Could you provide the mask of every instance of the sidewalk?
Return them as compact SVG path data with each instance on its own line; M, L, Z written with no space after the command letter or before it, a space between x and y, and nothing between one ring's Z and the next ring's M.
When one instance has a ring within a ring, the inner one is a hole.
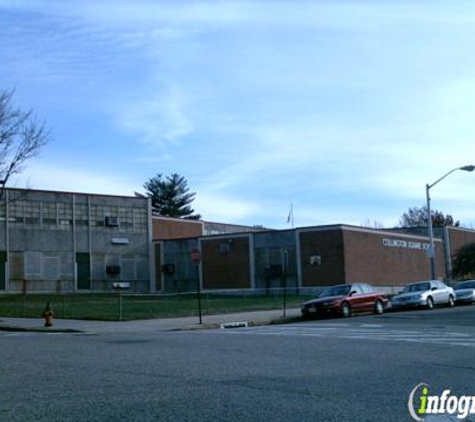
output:
M300 316L300 309L287 309L286 319L283 319L283 310L261 311L203 316L201 326L197 316L192 317L126 321L98 321L55 319L53 327L45 328L43 319L23 318L14 318L0 317L0 331L52 332L61 333L71 332L92 334L146 332L157 332L214 328L219 328L221 324L235 322L246 322L250 325L263 325L281 322Z

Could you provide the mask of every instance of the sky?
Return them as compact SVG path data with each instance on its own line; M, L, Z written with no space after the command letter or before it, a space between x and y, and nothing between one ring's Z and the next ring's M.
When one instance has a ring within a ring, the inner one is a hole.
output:
M475 3L471 1L340 0L129 1L113 0L0 0L0 89L14 90L14 106L33 110L52 130L52 140L10 185L40 189L126 195L144 191L143 184L158 173L184 175L196 197L193 207L205 220L250 225L261 225L278 229L289 228L288 215L292 202L295 226L342 224L394 227L409 207L425 205L425 187L452 169L475 163ZM468 227L475 227L475 173L456 171L431 189L432 207L451 214Z

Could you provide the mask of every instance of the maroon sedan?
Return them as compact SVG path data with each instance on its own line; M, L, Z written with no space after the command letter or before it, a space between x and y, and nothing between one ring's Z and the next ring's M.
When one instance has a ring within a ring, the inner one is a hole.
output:
M370 285L362 283L356 283L354 284L346 284L333 286L321 292L315 299L305 302L302 306L301 312L304 318L322 316L333 314L345 317L349 317L356 312L373 312L377 314L382 314L387 307L388 301L386 294L376 290Z

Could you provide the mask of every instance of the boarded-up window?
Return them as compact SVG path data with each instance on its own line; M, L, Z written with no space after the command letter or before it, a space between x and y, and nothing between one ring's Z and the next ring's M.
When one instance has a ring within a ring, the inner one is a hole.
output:
M105 261L105 255L96 253L92 255L92 279L95 280L104 280L106 276Z
M54 281L59 279L59 270L60 266L59 257L43 256L42 259L42 280L50 280Z
M123 255L121 261L121 279L126 280L135 280L136 276L135 275L135 259L134 255Z
M41 270L41 256L42 256L41 252L25 252L24 256L25 272L25 279L40 279L42 271Z
M65 252L61 252L60 254L59 252L60 262L60 278L64 280L65 279L73 279L74 271L73 261L73 257L71 253Z
M136 258L136 278L139 280L146 280L149 278L149 274L148 261L147 257L142 255L137 255Z
M10 278L13 280L22 280L25 278L24 275L24 256L22 252L10 252L9 254L10 266Z

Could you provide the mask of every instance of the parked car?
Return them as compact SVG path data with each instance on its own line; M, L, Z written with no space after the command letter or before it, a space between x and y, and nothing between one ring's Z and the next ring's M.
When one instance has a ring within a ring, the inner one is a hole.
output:
M457 283L454 287L455 295L455 301L458 303L473 303L475 300L475 280L468 280Z
M436 305L446 305L451 307L454 306L455 296L454 289L437 280L432 280L409 284L398 294L394 296L391 300L392 307L395 309L405 307L415 307L422 306L431 309Z
M301 313L304 318L332 315L347 317L351 316L353 312L360 312L367 311L382 314L386 308L388 303L388 299L385 293L378 291L368 284L358 283L353 284L346 284L333 286L323 291L314 299L303 303Z

